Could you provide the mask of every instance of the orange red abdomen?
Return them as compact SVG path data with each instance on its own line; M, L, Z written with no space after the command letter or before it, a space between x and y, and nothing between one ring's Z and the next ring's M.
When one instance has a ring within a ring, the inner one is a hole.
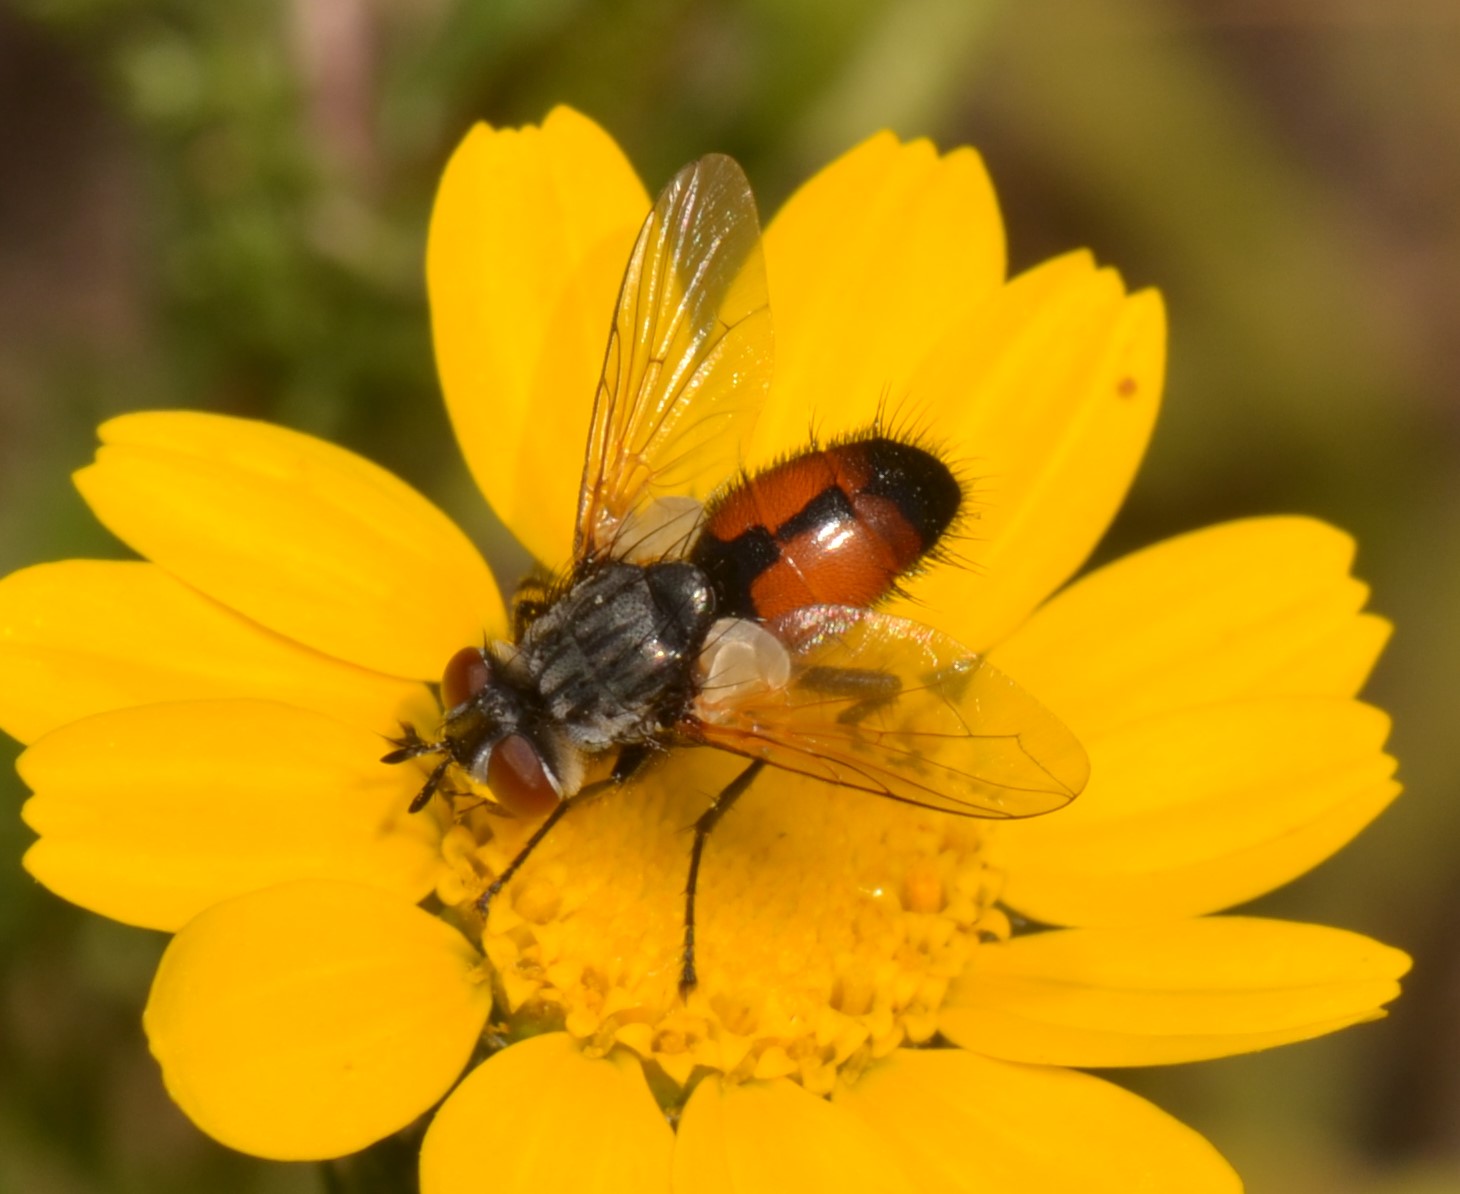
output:
M798 455L739 483L713 501L691 560L707 574L717 594L720 616L771 618L816 603L869 607L891 591L896 581L931 550L958 514L963 491L947 465L927 450L882 436L871 436Z

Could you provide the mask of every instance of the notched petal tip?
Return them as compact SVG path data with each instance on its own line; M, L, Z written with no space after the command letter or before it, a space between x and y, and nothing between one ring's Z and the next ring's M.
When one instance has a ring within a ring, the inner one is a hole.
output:
M1159 302L1148 295L1128 296L1116 271L1096 266L1088 252L1077 252L1049 261L1012 280L928 352L911 384L955 461L966 461L978 520L961 549L975 567L934 569L908 584L908 595L918 604L907 611L983 651L1002 641L1084 562L1108 525L1134 477L1157 417L1164 380L1165 329Z
M1389 717L1373 707L1333 697L1282 697L1197 707L1146 719L1086 740L1094 775L1089 789L1060 819L1010 827L1000 838L1001 858L1009 877L1004 897L1011 907L1040 922L1069 925L1138 925L1157 918L1171 920L1218 911L1264 894L1308 871L1348 842L1397 796L1393 760L1381 750L1389 732Z
M1234 521L1191 532L1148 547L1090 573L1052 599L995 652L995 660L1067 718L1083 737L1091 738L1152 714L1249 697L1356 695L1387 638L1382 622L1363 612L1369 589L1351 576L1355 545L1350 534L1307 517L1275 516Z
M1006 265L1003 226L993 188L977 154L961 150L941 157L927 140L903 144L884 131L853 148L798 189L770 223L765 234L766 262L776 333L776 380L747 457L753 466L804 447L808 415L825 438L863 429L875 420L890 394L896 402L910 391L920 404L925 397L911 382L923 357L949 330L958 326L1003 283Z

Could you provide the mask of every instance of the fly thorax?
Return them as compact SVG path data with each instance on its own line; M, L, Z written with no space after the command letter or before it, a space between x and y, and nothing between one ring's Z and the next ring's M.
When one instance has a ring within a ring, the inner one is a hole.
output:
M694 689L693 667L714 614L714 597L703 572L689 563L673 561L646 565L611 563L592 569L530 627L513 662L534 686L536 706L577 748L591 754L654 737L686 712Z

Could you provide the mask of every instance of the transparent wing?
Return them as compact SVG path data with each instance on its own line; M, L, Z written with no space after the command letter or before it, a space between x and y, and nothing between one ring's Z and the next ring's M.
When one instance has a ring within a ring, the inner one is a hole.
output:
M769 387L772 363L772 334L757 212L746 176L732 158L712 154L682 169L658 197L630 255L610 331L602 376L597 390L580 494L574 561L630 552L628 523L643 524L648 505L669 494L702 499L734 470L743 434L742 415L753 421Z
M929 627L883 614L846 607L826 606L797 610L769 626L792 656L789 681L783 686L754 689L722 708L706 709L695 732L707 743L833 783L952 813L989 818L1027 817L1054 811L1078 796L1088 778L1088 760L1078 740L1050 713L987 662Z

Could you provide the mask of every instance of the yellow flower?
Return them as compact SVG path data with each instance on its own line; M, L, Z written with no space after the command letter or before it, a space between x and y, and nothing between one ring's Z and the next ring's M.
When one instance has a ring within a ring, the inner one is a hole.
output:
M1089 789L1064 812L996 827L767 773L711 838L700 886L700 987L677 994L687 827L732 760L686 750L637 786L574 811L478 925L468 909L529 829L460 798L406 814L423 772L377 762L397 722L435 723L433 681L456 649L506 632L501 596L475 548L419 494L353 454L278 427L194 413L146 413L112 420L78 486L100 519L148 562L69 561L26 569L0 582L0 725L24 743L31 873L63 897L122 921L175 933L152 990L145 1026L172 1096L203 1130L234 1147L274 1159L339 1157L408 1125L444 1097L422 1148L424 1194L481 1190L798 1191L1233 1190L1239 1181L1208 1143L1146 1102L1078 1069L1192 1061L1300 1040L1380 1015L1408 964L1403 954L1339 929L1212 914L1276 888L1336 851L1396 795L1383 713L1353 700L1389 632L1350 573L1351 540L1306 518L1253 519L1196 532L1103 568L1062 590L1105 529L1145 449L1163 384L1164 322L1161 302L1076 253L1006 281L1001 223L979 158L879 135L832 164L792 198L764 238L777 352L772 401L745 455L752 465L821 435L864 427L891 393L980 478L966 566L933 567L889 606L985 652L1076 731L1092 760ZM559 108L538 129L473 131L449 164L432 223L428 268L436 351L450 411L472 471L495 510L544 564L566 562L591 399L620 272L649 198L614 142L584 117Z

